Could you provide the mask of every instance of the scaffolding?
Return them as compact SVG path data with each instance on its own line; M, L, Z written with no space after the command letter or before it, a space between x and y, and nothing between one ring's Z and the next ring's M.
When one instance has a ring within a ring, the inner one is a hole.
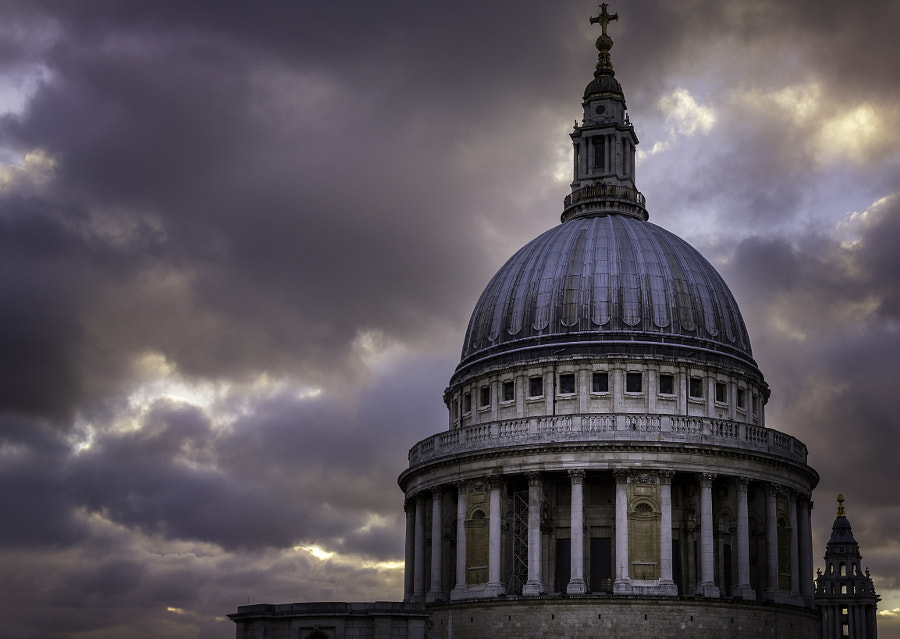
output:
M527 490L514 493L513 500L512 552L513 558L513 565L507 590L507 594L521 594L522 589L528 578L528 527L529 493Z

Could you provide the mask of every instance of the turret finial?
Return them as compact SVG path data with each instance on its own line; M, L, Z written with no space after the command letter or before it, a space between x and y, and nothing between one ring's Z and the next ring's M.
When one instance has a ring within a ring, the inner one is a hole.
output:
M603 2L600 6L601 8L601 13L599 16L590 18L590 23L592 24L601 23L602 35L607 37L607 27L609 22L617 20L619 15L615 14L609 14L607 10L608 4Z
M599 52L595 75L605 72L612 72L612 66L609 52L613 44L612 38L607 35L607 29L609 22L618 20L618 14L609 14L607 9L608 3L602 3L600 16L590 17L590 23L595 24L599 23L601 25L602 33L596 40L596 46Z
M839 493L837 497L838 504L837 513L836 517L846 517L845 508L843 504L844 500L843 494Z

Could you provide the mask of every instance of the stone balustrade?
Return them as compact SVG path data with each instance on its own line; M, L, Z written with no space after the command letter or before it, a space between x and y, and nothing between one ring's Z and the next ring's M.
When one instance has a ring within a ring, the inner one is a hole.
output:
M626 186L600 183L586 186L573 192L565 197L564 202L564 209L585 200L597 198L618 198L634 202L643 208L646 203L644 195L635 189Z
M744 423L697 416L626 414L573 414L504 420L464 427L440 433L419 442L409 452L409 462L412 466L445 456L522 444L546 444L572 442L666 442L722 446L766 453L805 463L807 458L807 447L795 438L775 430Z

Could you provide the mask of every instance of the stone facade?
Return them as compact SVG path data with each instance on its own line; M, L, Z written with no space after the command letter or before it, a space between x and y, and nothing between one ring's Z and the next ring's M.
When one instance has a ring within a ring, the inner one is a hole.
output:
M420 606L393 602L355 603L326 602L325 603L259 604L238 607L237 613L228 616L236 625L236 639L424 639L426 622L430 614Z
M535 637L559 639L584 639L606 637L622 639L646 639L650 637L689 637L693 639L756 639L770 637L802 639L817 639L819 630L818 617L813 610L773 604L761 604L736 601L709 601L705 599L677 600L602 597L570 598L546 597L536 602L532 600L454 602L433 607L428 631L429 636L444 639L464 637L468 639L519 639L523 637Z

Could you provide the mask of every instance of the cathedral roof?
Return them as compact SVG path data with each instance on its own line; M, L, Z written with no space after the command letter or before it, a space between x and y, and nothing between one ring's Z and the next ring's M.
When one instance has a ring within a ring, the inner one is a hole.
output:
M542 234L517 252L492 278L473 311L462 349L461 368L476 360L514 351L567 348L566 356L591 347L662 352L667 347L704 355L715 354L736 360L755 369L748 335L738 306L723 279L702 255L681 238L651 223L624 215L606 215L574 218Z

